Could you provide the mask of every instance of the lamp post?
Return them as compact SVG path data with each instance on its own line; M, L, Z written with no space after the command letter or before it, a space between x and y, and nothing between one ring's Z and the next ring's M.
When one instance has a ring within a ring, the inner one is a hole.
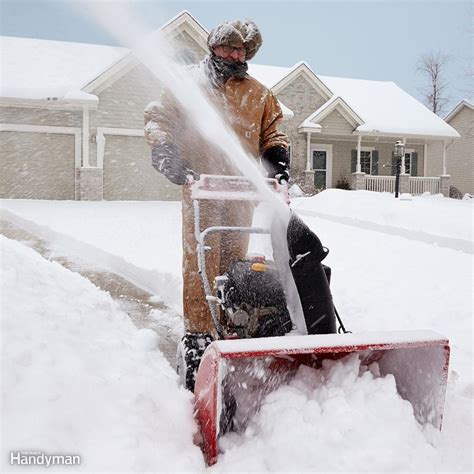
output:
M396 161L396 167L395 190L395 198L398 198L399 194L400 180L401 167L402 163L402 158L404 155L404 145L402 141L398 140L395 144L394 157L395 155Z

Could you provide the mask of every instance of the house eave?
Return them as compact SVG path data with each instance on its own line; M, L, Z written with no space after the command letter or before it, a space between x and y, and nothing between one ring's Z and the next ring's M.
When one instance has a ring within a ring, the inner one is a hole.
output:
M321 127L315 127L303 126L299 126L297 130L298 130L299 133L321 133Z
M453 139L455 140L460 138L460 134L454 135L431 134L415 133L401 131L399 132L381 131L383 130L365 131L355 130L352 134L356 136L383 137L390 137L403 138L401 137L412 138L424 139L433 140L449 140Z
M92 110L97 110L99 105L98 100L92 100L76 99L78 100L56 98L44 99L16 98L12 97L0 97L0 106L5 107L16 107L40 109L71 110L82 110L85 108Z

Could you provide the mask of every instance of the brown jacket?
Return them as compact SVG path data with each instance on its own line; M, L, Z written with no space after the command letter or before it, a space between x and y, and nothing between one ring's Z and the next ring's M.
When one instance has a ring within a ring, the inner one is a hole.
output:
M209 89L209 96L221 112L225 121L229 123L240 139L244 149L256 158L264 151L275 146L287 147L288 143L286 135L277 129L283 115L277 100L270 90L248 75L242 79L230 78L222 87ZM188 162L192 170L199 174L234 174L220 151L210 143L206 143L180 109L169 93L164 92L160 102L153 102L146 107L145 114L145 137L150 146L161 143L174 143L178 148L181 158Z
M276 99L270 91L253 78L247 76L242 79L230 79L219 88L209 86L209 95L223 115L223 120L230 124L239 137L244 148L256 158L264 151L275 146L287 147L287 137L277 128L282 118L281 109ZM193 171L199 174L236 174L220 151L202 138L178 106L169 93L164 92L160 102L150 103L145 112L145 137L150 146L156 145L171 144L178 149L181 159L185 160ZM194 215L190 189L186 184L183 188L182 226L183 252L183 306L185 329L191 332L201 332L214 334L214 328L198 270L194 230ZM220 234L215 233L205 242L211 248L206 254L207 272L211 286L215 276L223 274L228 268L229 262L246 257L249 234L226 233ZM212 225L239 226L250 226L252 222L253 206L252 202L226 201L201 201L201 230Z

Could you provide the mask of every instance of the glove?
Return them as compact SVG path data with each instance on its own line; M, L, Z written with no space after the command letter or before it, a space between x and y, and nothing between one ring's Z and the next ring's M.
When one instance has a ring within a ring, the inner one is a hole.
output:
M288 152L287 148L280 146L274 146L264 151L262 156L262 160L265 166L268 171L268 177L271 178L277 179L280 184L284 181L289 182L289 161Z
M178 185L183 185L187 180L188 175L196 175L193 171L189 169L188 163L180 158L177 148L174 144L167 143L164 143L153 146L152 150L152 163L153 167L167 178L171 182Z

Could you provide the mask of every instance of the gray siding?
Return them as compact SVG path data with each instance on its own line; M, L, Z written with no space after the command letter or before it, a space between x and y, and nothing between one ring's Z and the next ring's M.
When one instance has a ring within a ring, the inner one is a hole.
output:
M75 199L74 135L9 132L0 132L0 143L1 155L0 160L2 172L0 174L0 198L5 198L71 200Z
M326 134L347 135L351 135L354 129L354 128L342 115L338 110L334 110L320 122L322 128L321 133Z
M474 111L465 105L448 123L456 129L461 136L461 138L453 142L447 149L447 173L451 176L450 183L455 186L463 193L467 193L474 194Z
M105 200L181 200L181 188L171 183L154 169L151 164L150 151L148 146L142 138L136 137L108 136L106 142L104 158L104 171L103 176Z
M148 103L159 98L161 93L161 86L150 71L142 65L138 65L121 78L99 93L99 107L97 111L91 111L91 131L94 132L97 126L104 127L136 129L143 129L143 111Z
M65 110L18 107L8 107L2 106L0 109L0 123L22 124L50 126L73 127L82 127L82 110L73 111Z

